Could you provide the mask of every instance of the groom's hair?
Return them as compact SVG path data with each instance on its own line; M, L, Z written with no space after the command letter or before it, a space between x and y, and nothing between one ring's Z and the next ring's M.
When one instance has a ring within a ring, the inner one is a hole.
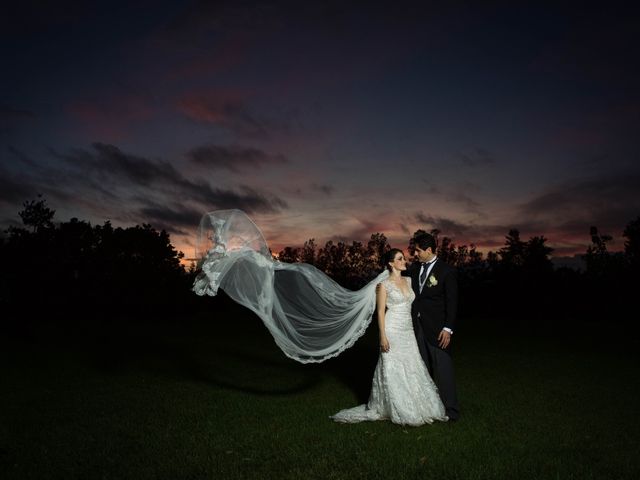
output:
M415 235L413 240L415 245L419 247L423 250L425 250L430 247L433 253L436 253L437 244L434 236L426 232L422 232Z

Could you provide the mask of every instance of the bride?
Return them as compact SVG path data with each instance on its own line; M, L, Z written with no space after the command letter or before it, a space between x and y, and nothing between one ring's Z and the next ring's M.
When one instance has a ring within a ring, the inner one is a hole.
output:
M368 403L349 409L343 410L332 416L335 421L349 423L371 420L390 419L393 423L417 426L437 420L446 422L445 408L438 394L437 389L420 355L412 324L411 305L415 297L410 278L401 276L401 272L406 270L406 261L401 250L393 248L385 254L384 261L390 276L382 282L377 294L377 306L381 353L374 374L372 388Z
M221 210L205 214L201 220L197 245L200 269L192 289L199 295L216 295L220 287L234 300L248 308L259 316L282 351L288 356L302 363L319 362L336 356L354 344L364 333L378 304L381 352L374 376L372 390L368 404L341 411L332 417L335 421L352 423L367 420L389 419L394 423L416 425L448 420L435 386L419 353L411 322L411 305L414 295L409 282L399 274L407 266L401 251L394 248L385 260L386 269L360 290L352 291L342 287L313 266L301 263L291 264L274 261L261 232L246 214L239 210Z

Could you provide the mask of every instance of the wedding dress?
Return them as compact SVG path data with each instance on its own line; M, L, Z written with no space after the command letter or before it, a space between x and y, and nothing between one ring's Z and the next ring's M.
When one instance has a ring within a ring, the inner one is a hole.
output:
M337 422L352 423L364 421L390 419L393 423L416 426L435 421L446 421L445 408L438 394L437 388L431 378L419 352L411 317L411 305L415 297L409 278L406 279L410 293L407 297L391 280L387 279L382 282L387 294L387 311L385 315L385 331L390 347L388 352L381 352L374 374L371 392L368 403L340 411L331 417Z
M413 290L408 298L388 280L390 274L385 270L357 292L345 289L313 266L302 263L290 264L274 260L260 230L246 214L239 210L222 210L206 213L201 220L196 247L199 270L192 289L199 295L216 295L220 287L235 301L256 313L270 332L279 348L289 357L303 363L320 362L340 354L362 336L371 321L376 301L376 286L383 281L387 292L386 333L390 343L390 351L381 355L374 377L371 397L368 404L341 412L333 417L336 421L350 422L388 418L397 423L415 425L446 419L443 406L418 350L411 322L411 304L414 297Z

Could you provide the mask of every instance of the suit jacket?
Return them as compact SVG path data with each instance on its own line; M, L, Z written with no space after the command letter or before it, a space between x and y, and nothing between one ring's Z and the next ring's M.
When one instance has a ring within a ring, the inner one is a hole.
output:
M407 273L411 278L412 287L416 296L412 306L412 316L415 322L419 322L425 340L434 345L438 345L438 337L444 326L455 331L458 297L457 273L455 268L438 259L432 268L421 293L419 287L420 262L416 262L408 269ZM429 287L431 276L438 283Z

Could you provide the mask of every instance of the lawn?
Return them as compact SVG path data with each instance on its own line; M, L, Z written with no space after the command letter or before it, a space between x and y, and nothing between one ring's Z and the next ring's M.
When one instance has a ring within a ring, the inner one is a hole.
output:
M445 479L524 478L563 479L640 478L640 422L638 342L632 334L617 344L606 343L595 325L576 324L539 327L504 321L466 319L456 335L455 361L463 415L459 422L411 428L382 422L347 425L333 423L327 416L341 409L366 401L377 353L375 325L352 349L336 359L317 365L301 365L283 356L255 315L220 298L206 300L206 309L186 310L169 321L139 316L111 321L89 319L84 323L44 321L28 329L2 332L0 379L0 479L119 479L282 478L286 479L423 478Z

